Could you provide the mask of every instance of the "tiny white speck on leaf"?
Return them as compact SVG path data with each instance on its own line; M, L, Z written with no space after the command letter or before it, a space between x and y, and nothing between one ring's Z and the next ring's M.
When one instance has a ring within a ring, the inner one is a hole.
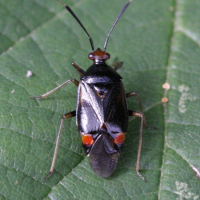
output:
M164 97L161 99L162 103L167 103L169 101L167 97Z
M32 76L32 71L28 70L26 76L28 78Z
M170 88L170 84L168 83L164 83L162 86L163 89L169 90Z

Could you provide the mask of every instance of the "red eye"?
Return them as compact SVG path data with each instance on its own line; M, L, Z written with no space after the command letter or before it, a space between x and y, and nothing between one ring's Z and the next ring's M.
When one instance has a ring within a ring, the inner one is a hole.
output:
M107 60L110 58L110 54L105 52L104 55L104 59Z
M90 53L88 56L88 57L90 60L94 60L95 58L95 57L94 53Z

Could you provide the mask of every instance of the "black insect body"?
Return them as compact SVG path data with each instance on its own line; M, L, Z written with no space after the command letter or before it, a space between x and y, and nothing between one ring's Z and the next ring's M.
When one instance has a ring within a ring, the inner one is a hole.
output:
M58 134L52 163L49 174L44 179L44 180L52 174L54 168L63 122L66 119L76 116L76 123L81 136L84 149L89 158L89 160L91 167L96 174L101 177L107 177L111 175L116 168L125 138L125 134L128 127L128 117L131 116L141 117L140 137L136 167L136 171L141 178L145 178L139 173L139 165L142 142L142 138L143 126L147 127L143 113L139 95L136 92L126 93L122 82L122 78L116 71L121 67L123 63L119 63L114 69L106 64L106 60L110 59L110 55L105 51L110 34L121 16L130 3L130 1L126 3L112 27L106 39L103 52L99 47L95 52L92 39L78 18L68 6L59 1L59 2L63 4L67 10L71 13L81 26L89 37L91 45L93 51L88 55L89 59L93 61L93 65L89 67L86 71L80 68L77 64L73 63L72 64L78 71L81 76L80 82L74 79L71 79L65 82L56 88L38 97L30 97L40 99L45 97L52 93L67 83L72 82L78 87L77 96L77 106L75 111L65 114L62 118ZM129 110L128 111L126 99L127 98L132 96L137 96L140 107L140 112Z
M128 114L126 100L126 96L123 85L121 81L121 76L112 68L104 62L109 58L109 54L98 49L94 52L89 54L89 58L94 61L93 65L84 73L79 84L78 89L77 107L76 112L78 129L82 137L83 145L86 153L89 154L89 159L91 167L98 176L106 177L111 175L116 168L120 153L128 126Z

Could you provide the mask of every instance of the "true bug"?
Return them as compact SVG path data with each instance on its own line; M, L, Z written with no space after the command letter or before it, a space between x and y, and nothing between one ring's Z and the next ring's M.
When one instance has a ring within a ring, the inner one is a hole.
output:
M139 171L139 165L142 142L143 126L148 127L145 120L139 95L135 92L126 93L122 82L122 78L116 71L122 66L122 62L117 65L114 69L107 65L106 62L110 57L109 53L106 52L106 49L109 37L116 24L125 10L129 5L131 0L126 3L119 14L112 27L105 41L103 52L99 47L94 51L93 41L88 32L78 18L70 8L70 7L57 0L59 2L65 6L65 7L76 20L88 36L91 45L92 51L88 56L89 59L93 61L93 65L89 67L86 71L80 68L77 64L73 63L72 64L78 71L81 77L79 82L74 79L70 79L52 90L38 97L34 96L30 98L40 99L44 98L63 86L72 81L78 88L77 95L77 105L76 110L63 115L58 133L54 154L50 170L48 174L43 181L53 173L63 123L65 119L76 116L76 123L82 139L83 148L88 156L91 167L96 174L101 177L107 177L111 175L116 168L123 144L124 144L125 136L128 126L128 117L131 116L140 117L141 119L140 135L137 159L136 168L137 173L144 181L144 178ZM132 96L137 96L140 108L140 112L129 110L128 111L126 99Z

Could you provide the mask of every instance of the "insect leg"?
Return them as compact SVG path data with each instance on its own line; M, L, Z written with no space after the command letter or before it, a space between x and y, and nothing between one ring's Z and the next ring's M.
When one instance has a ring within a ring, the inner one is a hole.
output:
M142 112L138 112L130 110L127 112L129 112L129 116L131 116L140 117L141 119L140 134L139 141L138 152L137 156L136 169L137 174L143 179L144 182L145 180L145 179L141 173L139 171L140 156L141 152L142 142L143 130L143 126L148 127L145 120L144 114Z
M81 68L77 65L77 64L73 62L72 64L77 70L80 76L81 76L86 72Z
M73 112L70 112L64 115L63 116L61 120L61 121L57 137L56 142L54 153L51 166L49 172L45 178L43 179L43 183L53 172L54 168L57 154L58 148L59 143L62 129L64 120L68 118L70 118L76 116L76 111L71 111Z
M116 72L123 64L123 62L119 62L121 63L117 63L117 65L114 69Z
M70 82L73 82L78 88L79 82L75 79L70 79L68 80L55 88L52 90L40 96L32 96L29 98L33 98L40 99L44 98L57 90L63 86Z
M131 93L126 93L126 98L128 98L132 96L137 96L139 104L141 114L142 113L143 113L142 105L141 102L139 94L136 92L129 92ZM155 127L149 127L146 123L145 121L144 126L145 128L159 130Z
M139 94L136 92L129 92L131 93L126 93L126 98L128 98L132 96L137 96L140 109L140 112L144 113L143 112L142 106Z

